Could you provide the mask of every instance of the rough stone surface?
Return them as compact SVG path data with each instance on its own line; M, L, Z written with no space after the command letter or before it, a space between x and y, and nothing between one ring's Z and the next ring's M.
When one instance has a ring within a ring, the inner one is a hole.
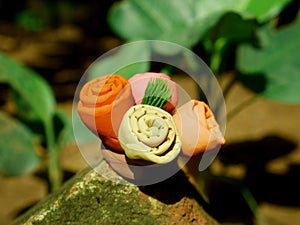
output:
M26 213L16 220L13 224L116 224L185 224L210 225L218 224L204 209L202 205L203 201L193 187L187 180L183 173L180 172L169 179L160 183L152 185L140 187L129 184L124 186L124 180L111 170L106 162L102 161L99 165L101 171L105 171L110 177L110 179L104 178L92 169L88 168L82 171L64 185L58 192L51 195L43 202L35 206Z

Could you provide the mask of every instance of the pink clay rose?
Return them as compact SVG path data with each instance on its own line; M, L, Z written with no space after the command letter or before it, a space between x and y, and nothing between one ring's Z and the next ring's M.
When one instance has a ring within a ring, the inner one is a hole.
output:
M178 100L178 95L177 86L175 82L173 82L169 76L165 74L161 73L147 72L148 73L138 74L135 75L129 79L129 82L131 86L132 94L137 105L141 103L145 93L146 88L150 79L157 78L161 78L167 80L169 85L172 89L173 93L171 98L168 102L165 109L166 111L170 112L176 107Z

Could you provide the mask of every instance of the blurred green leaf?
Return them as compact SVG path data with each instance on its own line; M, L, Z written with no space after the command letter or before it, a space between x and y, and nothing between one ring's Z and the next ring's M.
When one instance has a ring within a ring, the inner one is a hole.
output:
M262 22L270 19L274 17L279 14L282 10L291 0L267 0L263 1L259 0L249 0L245 8L246 17L248 13L248 15L252 16L251 15L255 17L259 22Z
M193 0L185 1L178 0L166 1L155 0L151 1L145 0L131 0L127 1L123 1L115 5L110 12L108 19L109 23L113 30L123 38L130 41L141 39L157 39L174 42L182 45L186 47L190 47L197 42L202 33L207 28L207 24L197 24L197 15L195 6L198 2Z
M131 43L123 45L114 51L113 53L101 56L89 69L88 74L88 78L91 79L108 74L119 74L123 76L128 79L135 74L139 73L143 73L148 71L150 66L150 47L147 43L143 42L135 42L132 46Z
M224 13L233 12L240 14L243 18L248 19L255 19L259 22L263 22L276 16L291 0L268 0L264 1L256 0L242 0L238 1L234 0L217 0L213 1L209 0L194 0L198 3L196 8L197 14L201 17L211 17L210 19L223 15Z
M235 13L226 13L220 20L216 25L210 32L210 36L209 36L212 41L215 41L221 38L226 40L228 42L235 42L248 41L252 39L254 34L255 23L253 21L245 20L239 15Z
M111 10L108 17L108 21L112 29L119 35L126 40L131 41L141 39L155 39L169 41L177 43L185 47L190 48L194 46L202 37L219 19L223 15L228 12L235 12L241 15L245 18L254 18L261 22L274 16L291 0L271 0L267 1L249 0L243 0L239 1L233 0L189 0L185 1L179 0L151 0L126 0L114 5Z
M5 74L1 72L0 73L0 83L7 83L7 78ZM0 67L1 69L1 64Z
M45 122L52 118L55 108L55 100L54 95L51 88L45 80L38 74L29 68L14 61L8 57L0 53L0 77L4 78L1 80L6 82L18 93L20 97L24 99L29 106L30 106L32 110L41 121Z
M93 142L96 140L99 140L99 137L97 136L88 129L82 121L77 110L73 110L72 121L73 128L74 132L74 136L78 144Z
M34 137L28 128L23 125L8 115L0 111L0 122L1 126L0 133L1 137L0 142L0 173L11 176L16 176L29 173L35 170L38 166L41 160L38 156L35 151L35 147L33 139Z
M66 114L64 111L60 110L55 112L54 121L55 129L55 133L57 134L56 138L56 142L59 147L57 148L61 149L63 146L75 141L75 138L73 132L72 122L72 118L71 116Z
M295 23L276 31L271 28L270 24L261 28L258 32L258 36L262 42L262 48L258 49L248 45L241 46L238 50L238 60L237 64L238 68L243 74L264 76L264 88L260 90L260 94L264 96L275 100L289 102L300 102L300 94L299 96L300 84L299 80L300 78L300 54L298 50L300 47L300 18Z
M36 114L31 108L31 105L24 99L23 99L21 94L17 91L13 89L12 91L13 95L13 101L15 105L16 109L16 110L18 113L18 119L23 120L23 122L37 122L41 123L41 121Z
M25 29L25 30L36 31L41 29L42 27L43 29L44 24L41 18L40 18L36 15L33 13L29 11L24 10L24 11L19 12L16 16L16 24Z
M148 61L146 62L140 62L134 63L124 67L116 72L116 73L121 75L125 77L127 79L131 78L134 75L138 73L143 73L149 71L150 66L150 62ZM143 54L141 51L140 54ZM149 59L150 61L150 58Z
M239 44L245 42L250 42L255 39L254 32L256 25L253 21L249 20L245 20L239 15L235 13L227 13L221 18L217 24L213 27L205 38L204 46L207 52L211 54L210 59L210 67L213 72L220 74L228 69L230 70L230 66L233 64L236 47Z

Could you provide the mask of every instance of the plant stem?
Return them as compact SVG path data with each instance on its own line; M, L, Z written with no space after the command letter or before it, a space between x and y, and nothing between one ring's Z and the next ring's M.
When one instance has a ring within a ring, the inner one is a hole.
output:
M258 225L266 225L266 222L264 218L261 214L259 208L259 206L257 202L252 194L248 188L244 186L241 186L240 190L242 195L246 201L250 209L255 217L256 221Z
M164 66L161 70L160 73L162 73L166 74L170 76L172 72L174 69L174 67L170 65L168 65Z
M214 175L209 172L205 174L207 179L206 182L209 182L209 178L211 180L217 180L221 182L228 183L233 185L236 187L238 187L241 194L245 200L249 208L253 214L256 221L258 225L267 225L265 220L263 216L260 211L259 206L256 200L249 189L248 188L243 182L235 179L220 175Z
M233 109L231 111L227 113L227 121L229 121L241 111L250 104L254 102L258 97L259 96L255 95L251 97L243 102L239 104Z
M219 38L213 45L212 53L210 62L210 66L211 70L215 73L218 73L219 71L222 60L222 58L223 54L222 54L227 43L227 39L225 38Z
M232 88L232 86L236 83L237 79L237 77L235 73L233 73L233 77L231 78L230 79L230 80L224 88L223 93L224 98L226 98L229 92Z
M49 153L48 175L51 188L51 192L55 191L56 190L61 186L62 180L62 173L59 162L59 154L58 149L55 142L55 133L51 117L45 124L45 129L47 145L47 149Z

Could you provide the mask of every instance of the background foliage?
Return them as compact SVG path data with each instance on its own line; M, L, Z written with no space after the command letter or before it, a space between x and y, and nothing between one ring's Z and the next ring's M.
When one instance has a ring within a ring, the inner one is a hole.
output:
M155 39L173 42L194 50L201 48L202 52L197 52L218 76L231 69L237 71L237 78L254 91L263 96L276 100L290 102L300 102L300 97L297 93L300 83L295 81L299 76L300 57L298 52L292 50L299 48L300 42L298 36L299 26L299 18L294 15L289 23L282 26L278 23L279 17L285 17L282 13L287 5L292 2L288 0L260 1L256 0L230 1L207 1L203 0L177 1L164 1L130 0L120 2L112 7L108 19L111 28L121 37L127 41L132 41L144 39Z

